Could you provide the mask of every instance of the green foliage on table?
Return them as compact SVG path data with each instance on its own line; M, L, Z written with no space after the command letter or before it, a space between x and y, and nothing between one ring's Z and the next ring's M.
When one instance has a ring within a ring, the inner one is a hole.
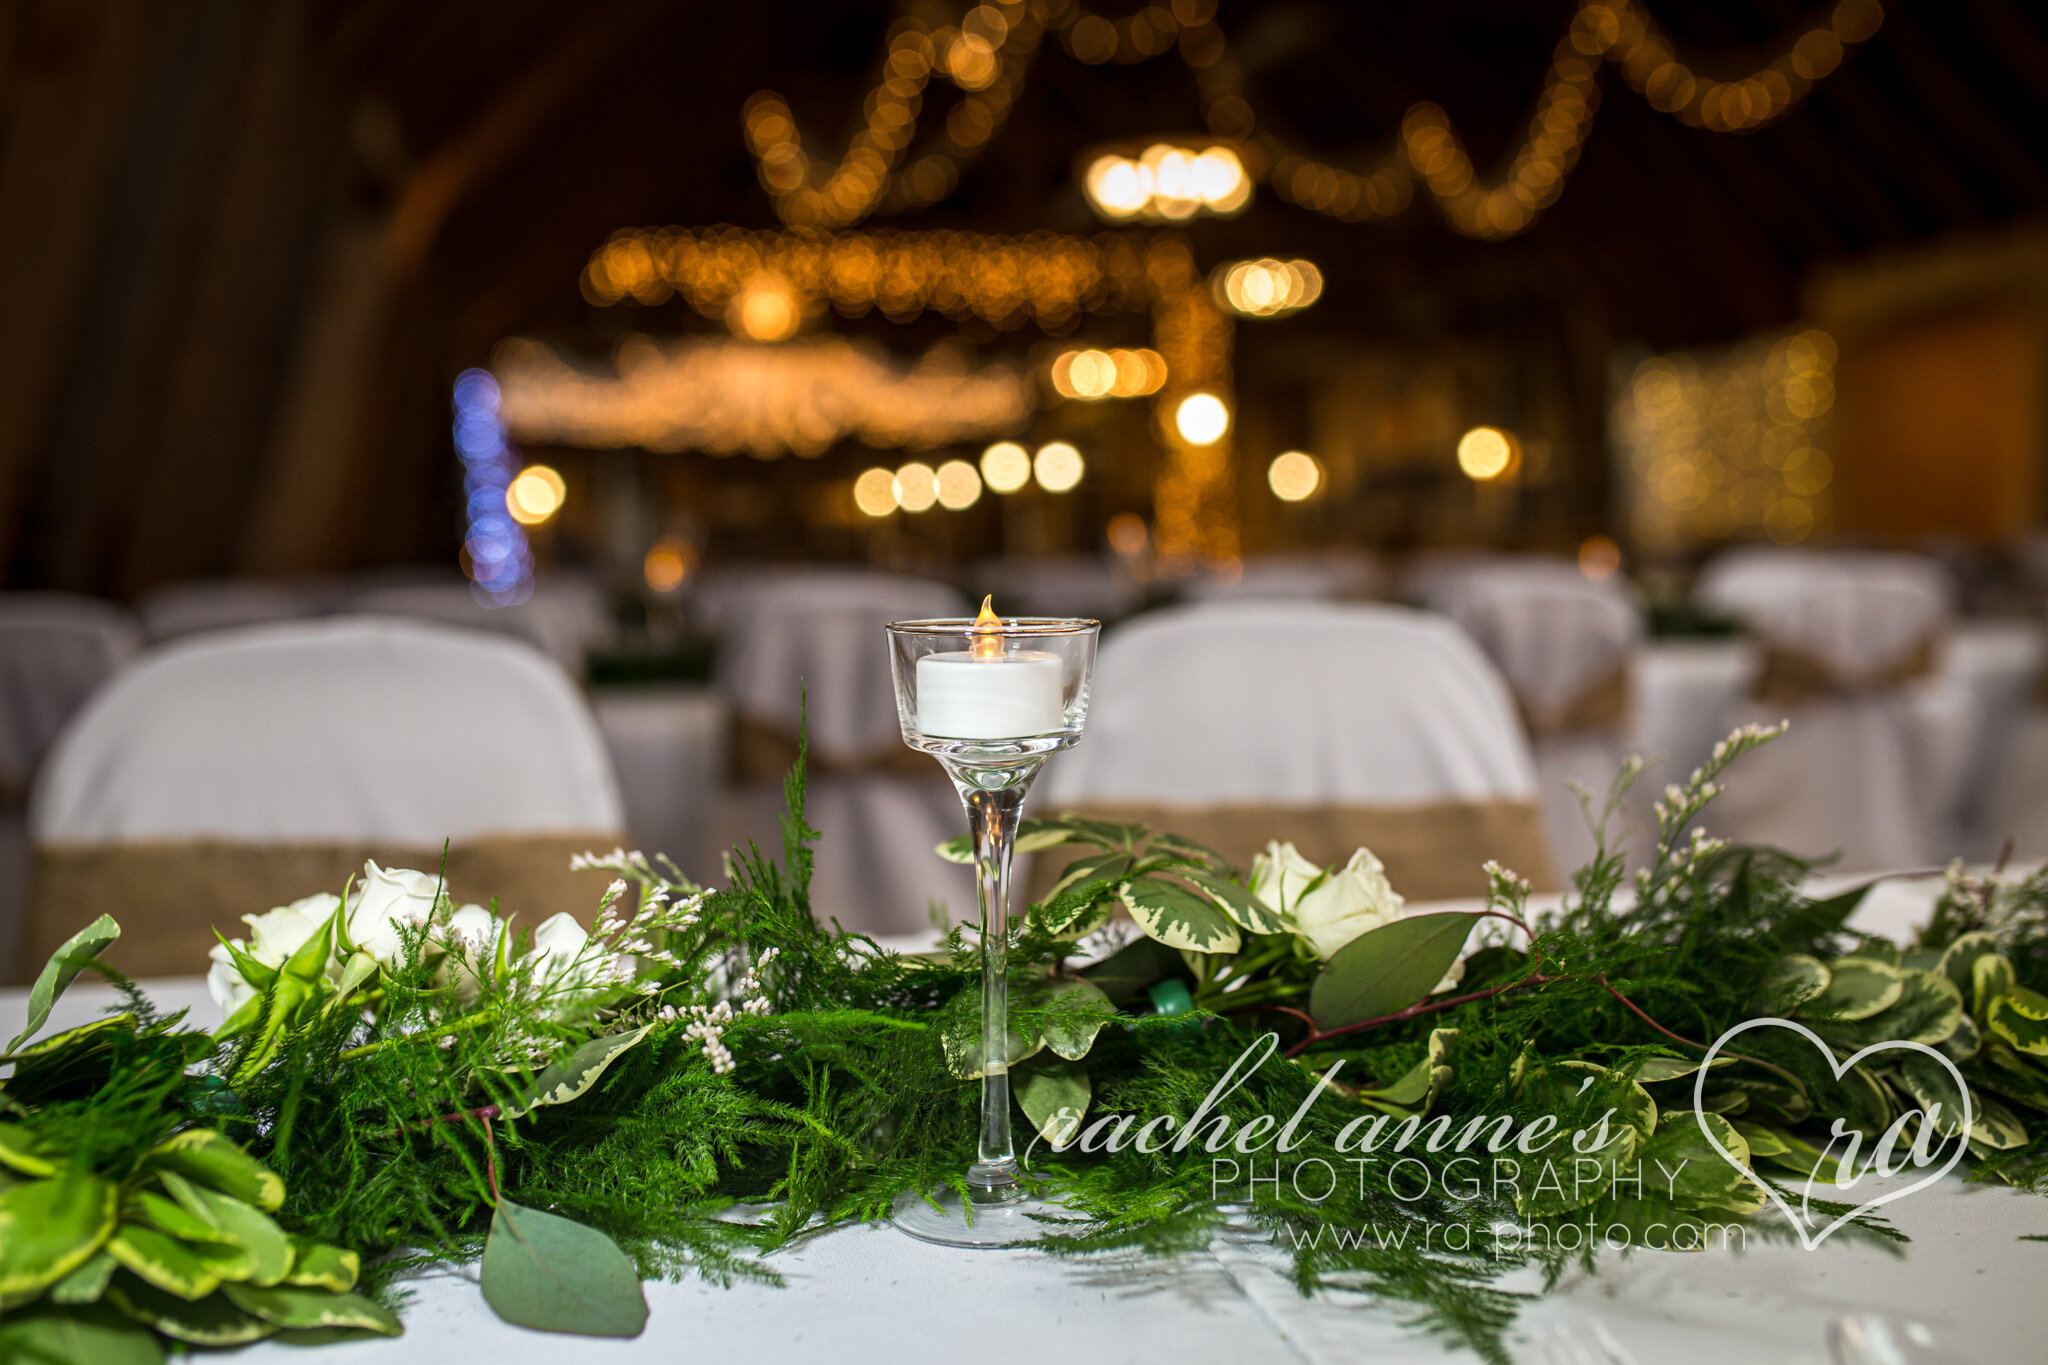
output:
M51 1036L11 1054L15 1069L0 1090L0 1224L0 1358L88 1362L163 1359L163 1340L202 1346L235 1345L312 1327L364 1334L396 1334L400 1325L387 1309L353 1291L360 1266L356 1252L289 1233L274 1219L286 1192L277 1175L217 1129L194 1124L189 1100L208 1093L186 1070L213 1050L203 1035L176 1030L172 1022L127 1012Z
M1977 883L1955 875L1923 939L1900 947L1844 931L1861 890L1819 900L1801 892L1809 864L1770 850L1727 847L1694 829L1728 765L1769 734L1748 733L1663 799L1647 868L1633 880L1605 840L1558 914L1531 916L1524 882L1496 868L1485 916L1418 916L1381 922L1324 955L1221 856L1169 834L1078 818L1026 823L1021 847L1078 853L1054 891L1012 927L1010 1070L1034 1179L1051 1186L1078 1219L1049 1249L1062 1255L1196 1249L1237 1218L1278 1240L1303 1291L1342 1286L1412 1306L1427 1326L1497 1362L1521 1297L1498 1285L1517 1266L1555 1273L1581 1253L1535 1236L1585 1222L1712 1231L1763 1208L1761 1179L1798 1180L1827 1161L1826 1118L1845 1113L1867 1129L1954 1084L1928 1059L1881 1052L1838 1079L1832 1065L1881 1034L1924 1039L1961 1067L1971 1091L1973 1175L2033 1185L2048 1166L2048 877ZM431 1261L482 1259L485 1298L512 1321L558 1330L630 1335L646 1320L641 1277L775 1278L756 1254L818 1227L885 1216L898 1193L953 1184L973 1158L981 1058L977 945L960 929L938 953L902 957L814 920L802 760L792 774L780 858L736 849L728 887L700 896L673 868L618 854L639 901L693 907L635 947L632 973L555 1010L512 950L463 983L423 929L394 964L276 967L237 1024L211 1039L154 1016L139 996L109 1021L21 1047L0 1097L0 1183L46 1230L6 1251L0 1343L56 1342L74 1358L155 1360L164 1340L217 1341L369 1313L394 1280ZM1336 1140L1356 1120L1455 1128L1480 1117L1589 1133L1587 1179L1554 1188L1453 1190L1452 1152L1408 1147L1436 1182L1421 1198L1353 1165ZM1290 1159L1328 1161L1345 1177L1322 1199L1282 1182L1218 1191L1207 1151L1144 1150L1115 1134L1162 1115L1184 1123L1199 1111L1235 1127L1300 1114ZM1704 1120L1691 1111L1707 1042L1765 1011L1804 1022L1831 1052L1756 1029L1706 1071ZM1269 1033L1277 1053L1219 1094L1218 1080ZM1658 1162L1679 1173L1663 1186L1633 1176ZM1330 1228L1381 1230L1363 1242L1323 1236Z

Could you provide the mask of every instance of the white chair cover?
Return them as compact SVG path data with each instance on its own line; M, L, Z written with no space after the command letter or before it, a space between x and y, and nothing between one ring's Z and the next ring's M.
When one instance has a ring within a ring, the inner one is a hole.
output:
M1645 635L1641 612L1627 588L1614 580L1593 581L1569 560L1505 559L1474 563L1435 582L1431 605L1451 617L1475 640L1506 677L1531 726L1550 849L1560 872L1578 868L1592 857L1596 845L1574 784L1601 796L1629 750L1627 716L1632 691L1611 687L1630 665ZM1598 689L1615 704L1610 715L1583 717L1585 723L1552 725ZM1610 836L1620 838L1623 821L1617 819Z
M595 689L591 703L619 781L631 845L651 855L664 852L696 880L707 883L719 876L721 850L712 846L712 817L725 774L729 719L726 706L713 689L703 686L632 685Z
M1183 599L1194 602L1245 599L1362 600L1383 594L1387 576L1378 561L1365 553L1340 549L1313 553L1255 555L1246 557L1239 566L1211 572L1188 583L1182 593Z
M80 705L141 647L141 629L132 614L114 602L55 592L0 593L0 981L13 979L18 932L28 903L30 868L24 810L33 777L50 744Z
M334 580L199 579L165 585L144 594L136 606L147 638L154 642L206 631L295 620L326 614L336 606L337 592Z
M997 612L1006 615L1041 615L1115 620L1137 609L1143 592L1122 563L1086 554L985 560L973 566L964 577L971 601L978 602L986 595L993 595Z
M0 594L0 792L24 799L31 777L51 742L80 705L142 646L141 628L131 613L113 602L71 594L38 592Z
M2020 634L2006 634L1993 702L1980 729L1989 750L1973 749L1974 758L1984 764L1970 771L1987 774L1983 804L1979 812L1975 850L1983 857L1995 856L2009 838L2017 858L2048 859L2048 660L2038 628L2023 654ZM2007 689L2004 674L2024 666L2023 681L2017 689ZM1983 685L1992 686L1991 677L1984 677Z
M30 830L41 843L213 838L276 842L369 840L435 846L444 839L519 832L616 831L623 825L616 785L590 711L561 671L528 646L426 624L342 617L216 634L154 653L121 674L93 700L52 752L33 797Z
M574 577L543 576L527 601L502 607L484 606L466 581L450 580L379 587L353 595L345 605L351 613L404 617L470 629L500 632L533 644L575 677L583 675L587 652L605 638L607 627L604 597L594 584Z
M1903 554L1755 549L1725 556L1705 571L1696 591L1703 604L1746 621L1768 650L1785 650L1818 662L1856 691L1819 695L1796 703L1752 702L1741 720L1792 720L1792 733L1744 761L1704 820L1717 832L1743 842L1772 843L1808 857L1839 853L1838 870L1861 871L1926 865L1947 853L1968 736L1967 694L1932 675L1885 685L1883 680L1939 641L1950 623L1952 592L1938 563Z
M964 615L969 605L957 590L943 583L871 572L788 568L735 574L708 585L699 607L722 631L718 687L741 722L794 734L807 695L809 746L816 763L811 788L811 824L820 831L812 905L818 917L869 933L902 933L924 926L928 900L944 900L956 916L973 913L972 876L936 857L933 848L966 828L958 797L934 762L929 779L849 771L903 751L884 624L895 620ZM768 850L781 847L775 819L782 802L779 784L756 783L731 799L719 825L723 843L752 838Z
M1085 739L1048 766L1047 795L1056 802L1160 801L1178 804L1337 801L1366 804L1416 803L1453 799L1533 798L1538 790L1532 761L1502 678L1461 631L1442 618L1386 606L1259 601L1186 606L1143 617L1113 632L1099 650Z

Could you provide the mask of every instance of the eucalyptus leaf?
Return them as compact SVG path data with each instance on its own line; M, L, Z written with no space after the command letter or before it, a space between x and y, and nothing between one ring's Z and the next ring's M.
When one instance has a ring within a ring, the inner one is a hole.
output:
M1012 1076L1018 1103L1041 1136L1056 1150L1064 1149L1079 1132L1091 1099L1091 1085L1086 1069L1069 1061L1041 1061L1018 1069Z
M121 929L111 916L103 914L59 946L47 961L30 989L25 1029L8 1044L7 1052L12 1053L35 1034L46 1022L55 1002L82 971L120 936Z
M1199 953L1235 953L1243 943L1238 928L1213 903L1182 886L1148 878L1122 887L1118 897L1145 934L1171 947Z
M1751 1161L1787 1154L1792 1150L1784 1134L1771 1125L1739 1119L1729 1121L1731 1125L1744 1141Z
M11 1299L41 1291L90 1260L114 1232L117 1222L118 1191L111 1182L67 1170L54 1178L27 1181L0 1192L0 1296Z
M1663 1056L1652 1056L1644 1059L1634 1072L1634 1078L1638 1083L1651 1084L1692 1076L1700 1069L1701 1058L1687 1058ZM1735 1059L1725 1056L1715 1057L1714 1067L1719 1068L1734 1064Z
M1320 1028L1326 1030L1391 1015L1428 997L1451 966L1480 916L1459 912L1436 912L1403 917L1357 936L1330 957L1312 986L1309 1009Z
M152 1332L117 1312L102 1308L38 1308L10 1313L0 1320L0 1360L15 1365L164 1365L164 1346Z
M1070 1061L1078 1061L1087 1055L1101 1029L1115 1015L1115 1008L1100 987L1083 978L1063 977L1049 981L1043 989L1048 1002L1063 1006L1043 1023L1043 1035L1046 1046L1060 1057Z
M575 1222L500 1198L481 1262L481 1287L486 1300L501 1318L521 1326L547 1331L609 1337L635 1337L645 1328L648 1310L634 1263L604 1233Z
M1989 1031L2022 1053L2037 1057L2048 1057L2048 997L2022 986L2014 985L1990 1001L1985 1011L1985 1022Z
M505 1118L517 1118L541 1107L568 1103L586 1093L597 1081L613 1061L645 1039L654 1027L650 1024L631 1031L601 1035L584 1043L564 1058L544 1068L523 1095L504 1110Z
M954 1008L937 1030L948 1071L961 1080L980 1079L984 1073L979 1000L962 1001L969 1008ZM1045 1040L1036 1034L1020 1030L1012 1019L1007 1038L1007 1066L1013 1066L1045 1049Z

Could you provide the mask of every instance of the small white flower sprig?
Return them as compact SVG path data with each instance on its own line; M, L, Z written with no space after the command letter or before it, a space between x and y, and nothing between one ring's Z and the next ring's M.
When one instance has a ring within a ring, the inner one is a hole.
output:
M665 1023L685 1022L683 1035L696 1043L715 1074L730 1074L737 1064L725 1036L731 1025L746 1018L766 1016L774 1010L762 975L781 954L778 947L764 948L736 981L729 978L735 946L714 944L708 935L687 933L698 927L705 892L663 855L653 859L620 848L609 854L584 854L572 860L572 868L612 870L622 879L613 883L597 926L599 936L609 938L618 952L632 955L653 974L642 978L634 989L651 998L652 1018ZM641 884L642 895L638 911L630 918L616 905L628 878Z
M1674 881L1695 875L1709 861L1728 846L1725 839L1711 837L1700 827L1687 828L1723 789L1718 780L1730 765L1747 753L1785 734L1790 722L1782 720L1774 725L1749 724L1736 729L1715 745L1707 762L1693 772L1683 785L1670 784L1652 808L1657 826L1657 840L1652 864L1636 875L1638 899L1655 905L1668 901Z

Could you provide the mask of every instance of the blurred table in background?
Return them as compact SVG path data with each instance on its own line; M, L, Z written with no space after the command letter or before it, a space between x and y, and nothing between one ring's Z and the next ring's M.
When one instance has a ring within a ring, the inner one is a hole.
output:
M591 691L591 704L616 773L627 826L634 846L647 854L666 853L690 876L702 882L720 878L719 850L711 846L712 812L726 778L729 710L709 684L636 684L600 687Z

